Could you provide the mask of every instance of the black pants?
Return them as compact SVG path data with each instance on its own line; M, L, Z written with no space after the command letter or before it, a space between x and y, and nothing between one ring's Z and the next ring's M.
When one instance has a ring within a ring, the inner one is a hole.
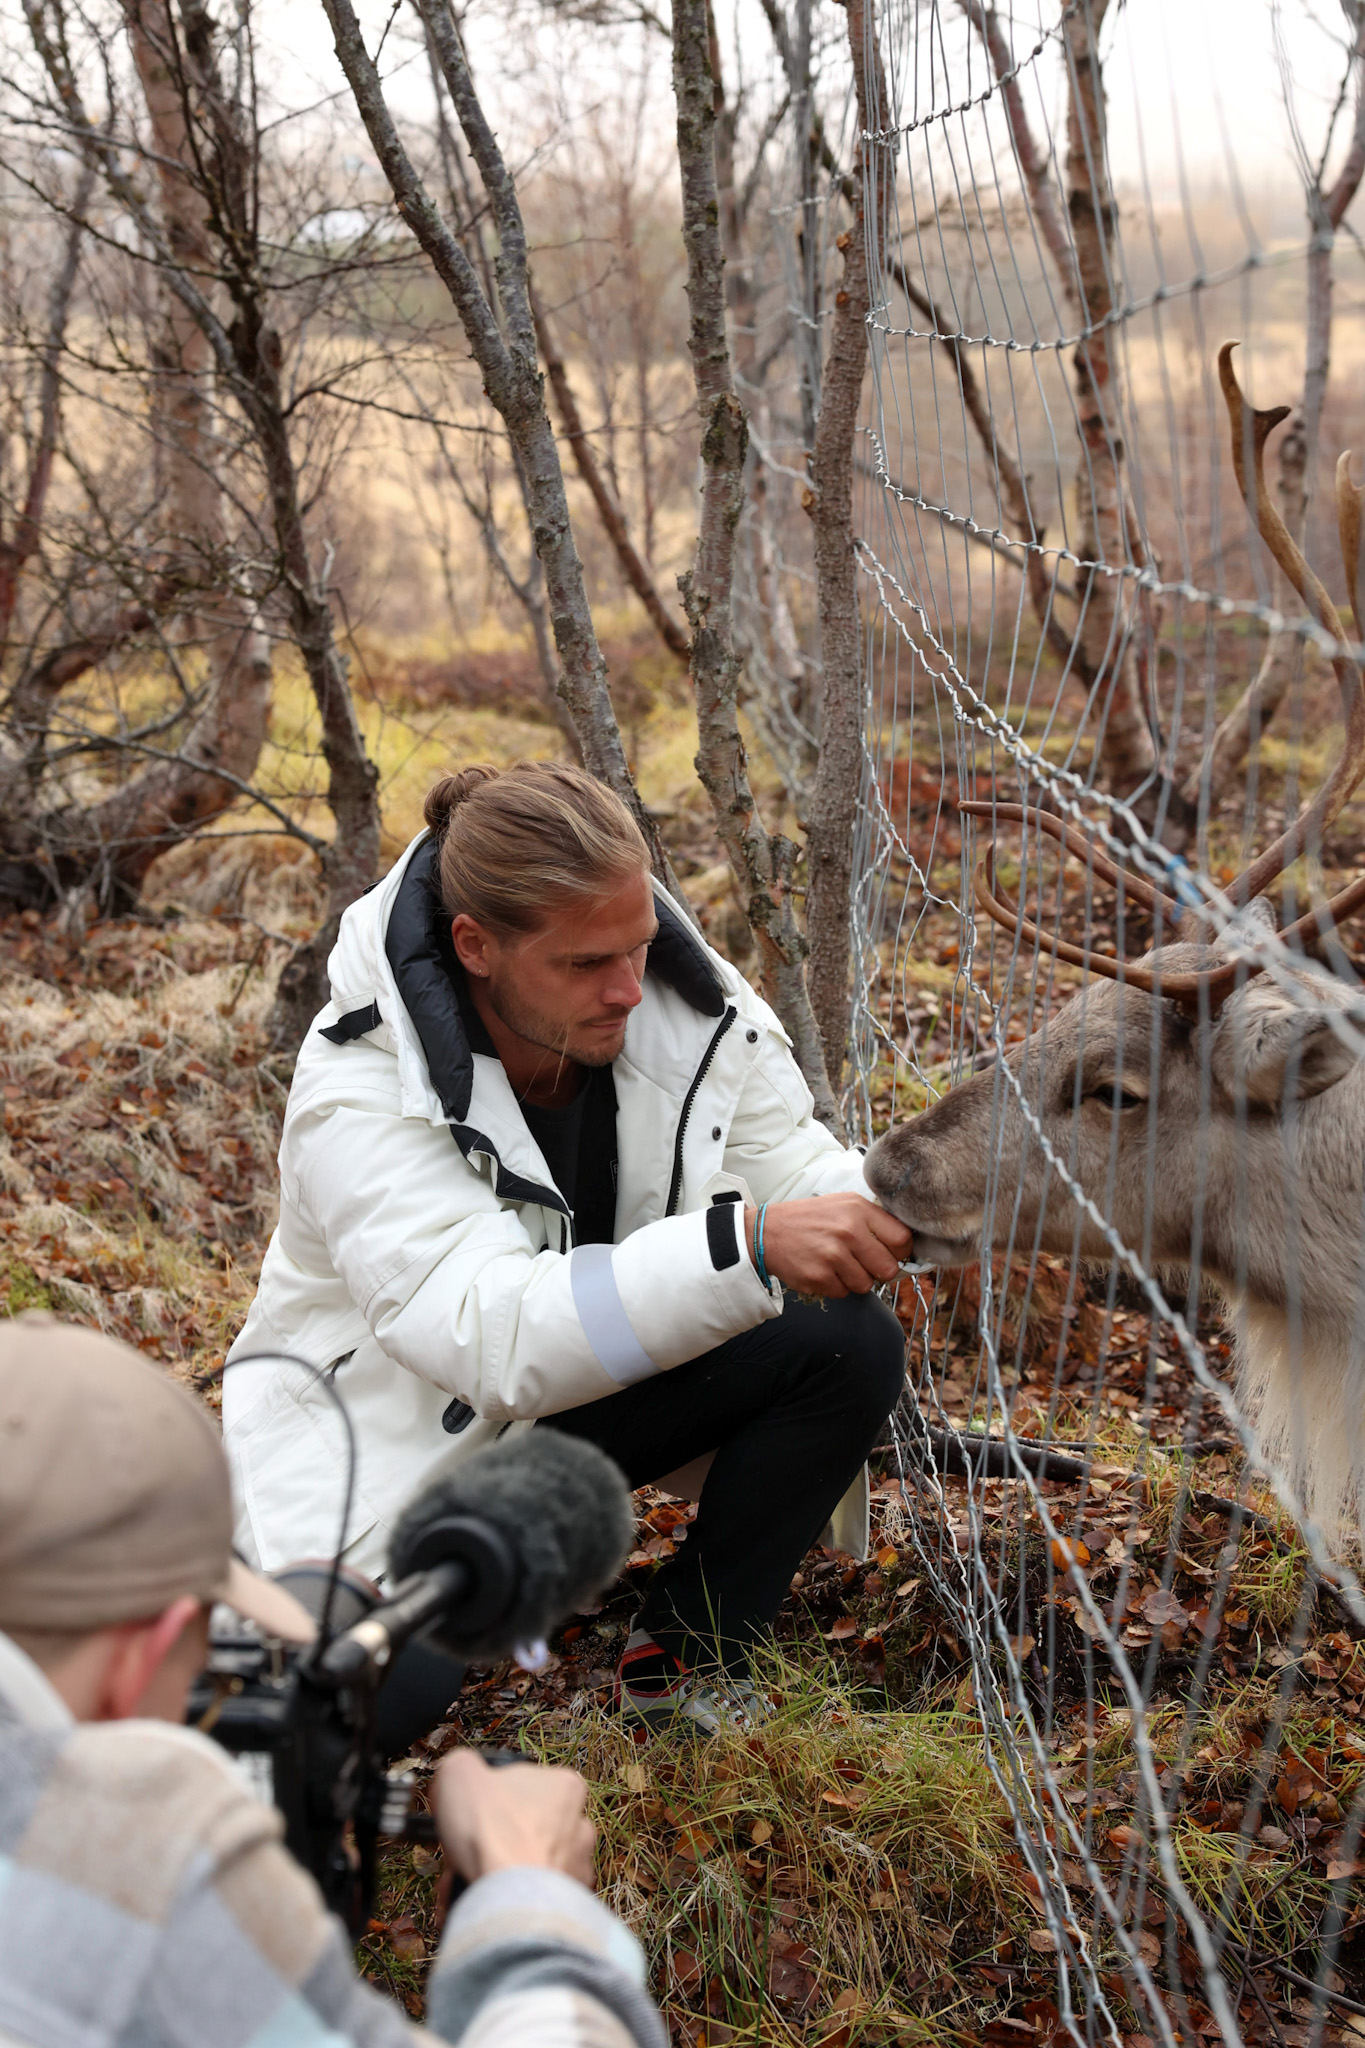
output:
M639 1623L690 1667L744 1669L748 1646L770 1625L788 1591L792 1575L857 1474L904 1386L904 1341L899 1322L882 1300L868 1296L811 1304L788 1300L781 1315L685 1364L596 1402L546 1418L539 1424L593 1442L616 1461L633 1487L649 1483L708 1451L716 1451L687 1540L654 1576Z

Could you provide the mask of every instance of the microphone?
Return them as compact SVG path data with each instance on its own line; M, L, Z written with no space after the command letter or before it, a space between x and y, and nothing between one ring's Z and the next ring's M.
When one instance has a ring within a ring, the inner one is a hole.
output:
M401 1644L419 1633L463 1662L478 1654L497 1656L546 1636L559 1620L591 1599L617 1575L630 1547L634 1524L628 1488L617 1466L595 1446L547 1428L540 1428L475 1454L408 1503L397 1522L389 1551L394 1593L321 1652L318 1667L336 1684L381 1676Z

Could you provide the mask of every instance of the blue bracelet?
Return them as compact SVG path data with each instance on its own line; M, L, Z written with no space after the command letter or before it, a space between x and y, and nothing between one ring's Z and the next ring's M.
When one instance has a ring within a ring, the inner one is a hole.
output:
M758 1209L755 1228L755 1262L759 1278L770 1296L773 1290L772 1282L765 1266L763 1246L764 1218L768 1204L764 1202Z

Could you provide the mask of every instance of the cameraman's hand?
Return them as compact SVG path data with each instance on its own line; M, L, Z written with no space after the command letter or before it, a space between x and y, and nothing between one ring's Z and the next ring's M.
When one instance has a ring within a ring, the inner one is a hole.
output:
M441 1762L435 1781L437 1826L449 1864L470 1883L497 1869L531 1865L559 1871L593 1887L596 1831L585 1814L586 1784L571 1770L528 1763L492 1768L474 1750L460 1749Z
M771 1275L798 1293L829 1298L864 1293L895 1278L901 1261L909 1256L913 1242L912 1232L893 1215L863 1196L850 1192L769 1204L764 1221L764 1264ZM753 1255L757 1210L745 1209L746 1242Z

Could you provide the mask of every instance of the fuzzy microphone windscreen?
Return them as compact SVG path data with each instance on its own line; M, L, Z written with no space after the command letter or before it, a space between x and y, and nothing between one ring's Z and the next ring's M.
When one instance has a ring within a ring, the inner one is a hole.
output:
M482 1525L502 1541L515 1560L514 1585L504 1612L473 1636L461 1629L461 1600L431 1633L431 1640L463 1658L477 1652L497 1655L548 1634L559 1621L589 1602L618 1574L633 1540L634 1518L626 1482L616 1465L598 1448L544 1426L474 1454L408 1504L395 1527L390 1550L390 1574L395 1585L429 1557L421 1555L423 1540L436 1524L454 1516Z

